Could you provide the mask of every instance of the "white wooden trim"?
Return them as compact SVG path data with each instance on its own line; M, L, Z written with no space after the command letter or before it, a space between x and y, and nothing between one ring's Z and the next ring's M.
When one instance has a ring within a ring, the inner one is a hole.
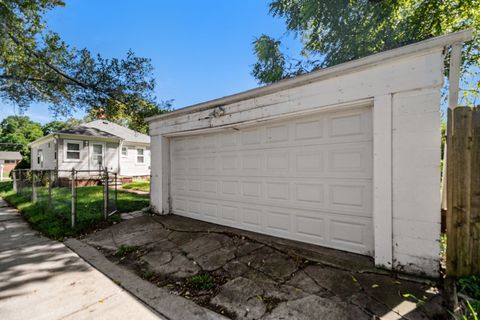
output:
M391 94L375 97L373 112L373 148L374 152L373 159L373 184L374 188L373 193L374 196L373 203L374 243L375 243L375 264L389 269L392 269L393 247L392 210L392 95Z
M150 150L152 159L156 161L151 161L151 183L150 202L152 211L161 214L167 214L171 212L170 195L170 139L162 136L152 136L151 148Z
M461 54L463 43L454 43L451 48L450 64L449 77L449 101L448 106L451 110L457 107L458 102L459 88L460 70L461 58Z
M292 118L304 116L311 114L315 114L332 111L355 109L361 107L371 106L373 103L373 98L368 98L354 101L326 106L321 108L317 108L292 112L285 114L279 114L244 122L224 125L220 125L209 128L197 129L181 131L162 134L166 137L174 137L210 133L228 130L234 130L240 128L244 128L257 125L257 124L268 121L282 120Z

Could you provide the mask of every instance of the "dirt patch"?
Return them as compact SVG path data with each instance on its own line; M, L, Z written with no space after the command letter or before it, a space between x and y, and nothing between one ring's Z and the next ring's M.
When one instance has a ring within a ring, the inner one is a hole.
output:
M116 250L108 250L100 248L98 249L111 261L133 271L140 277L158 286L166 289L173 295L181 296L213 311L228 317L232 319L236 319L235 314L224 308L211 303L211 298L215 296L218 292L220 287L226 283L229 279L228 274L221 270L217 270L212 272L203 272L198 275L185 278L181 278L153 272L145 262L140 259L153 250L152 248L137 246L124 246Z

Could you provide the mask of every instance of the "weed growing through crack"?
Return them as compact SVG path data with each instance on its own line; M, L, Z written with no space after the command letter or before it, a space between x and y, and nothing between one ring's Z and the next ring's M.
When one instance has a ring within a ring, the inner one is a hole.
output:
M283 300L276 297L263 295L257 295L257 297L260 301L264 302L266 306L267 312L271 312L279 303L286 301L287 300Z
M188 283L194 288L198 290L209 290L215 287L215 283L214 279L211 275L207 273L203 273L203 274L196 275L189 278Z
M145 280L150 280L155 276L154 272L153 272L149 270L143 270L141 274L142 278L147 279Z
M136 246L121 245L114 254L115 257L122 258L126 256L131 253L135 252L141 248L142 247Z

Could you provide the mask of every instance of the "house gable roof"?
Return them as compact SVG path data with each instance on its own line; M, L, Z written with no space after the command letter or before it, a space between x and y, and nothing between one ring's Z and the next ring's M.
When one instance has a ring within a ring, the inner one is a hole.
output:
M3 160L22 160L22 155L19 153L21 152L5 151L0 151L0 159Z
M109 121L105 120L97 120L90 122L83 125L84 126L97 129L103 131L121 138L126 142L140 143L145 144L150 144L150 136L141 133L119 125Z
M96 129L98 128L89 127L84 124L85 125L81 125L70 128L65 129L55 132L57 134L79 135L86 136L105 138L116 139L120 139L121 141L121 137L102 130Z

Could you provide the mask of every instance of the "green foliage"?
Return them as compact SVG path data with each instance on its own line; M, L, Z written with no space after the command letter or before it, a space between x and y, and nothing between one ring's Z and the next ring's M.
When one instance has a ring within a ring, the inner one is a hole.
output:
M13 188L13 182L11 181L3 181L1 182L0 183L0 197L3 197L11 192L12 192Z
M27 144L43 136L42 126L38 123L31 121L27 116L10 116L0 121L0 143L8 143L0 145L0 150L11 151L20 151L28 165L30 162L30 150Z
M202 273L191 277L188 281L189 285L190 285L194 288L200 290L207 290L211 289L215 287L215 282L213 278L210 274L206 273Z
M258 60L253 67L252 75L262 83L270 83L285 77L285 59L279 48L281 41L277 41L266 35L262 35L254 41L254 50Z
M477 320L480 313L480 275L473 275L471 276L463 277L457 280L458 291L465 294L474 300L467 301L467 305L464 312L465 316L462 318L466 320L471 319Z
M475 39L466 44L463 51L464 70L478 73L478 66L480 62L480 44L478 30L480 30L480 0L405 0L387 1L365 0L340 0L336 1L318 0L270 0L270 14L285 19L287 31L293 33L303 41L302 57L305 57L303 62L294 64L292 70L284 69L292 63L285 63L284 55L279 51L281 42L265 36L259 37L253 45L258 61L254 68L253 74L261 83L271 83L292 75L330 66L432 37L469 28L476 30ZM264 55L264 51L258 50L257 44L263 46L264 38L268 38L267 43L275 44L275 50L267 51L268 55ZM477 79L471 89L478 94L480 84ZM269 69L270 64L277 67ZM261 69L265 72L256 72Z
M122 119L131 129L146 131L144 117L164 112L171 102L157 102L154 93L155 84L152 65L150 59L138 57L130 50L123 59L108 59L98 55L92 55L89 50L74 48L63 42L59 35L49 29L43 17L51 9L64 5L63 1L55 0L1 0L0 5L0 100L10 102L24 110L33 102L47 103L55 116L71 116L77 109L95 114L100 110L105 111L108 119L116 122Z
M138 251L141 247L137 246L134 246L122 245L115 251L114 256L121 258L122 258L126 256L131 253Z
M440 241L440 256L444 262L445 260L446 262L446 254L447 242L447 238L446 234L441 234Z
M150 191L150 181L134 181L134 182L123 184L122 187L124 189L128 189L141 191L148 192Z
M76 119L72 118L65 121L54 120L46 124L42 127L43 134L46 135L65 129L73 127L81 124L82 122L83 121Z
M472 298L479 300L480 300L480 275L474 275L472 276L464 277L460 278L457 282L458 283L459 291L463 292Z
M103 186L81 187L77 188L77 222L75 230L70 228L70 206L71 196L69 188L56 188L52 189L53 207L48 209L46 201L40 201L35 204L7 189L12 184L8 181L9 185L2 186L0 183L0 190L4 189L0 196L20 210L24 218L33 226L49 237L54 239L61 240L65 237L79 235L94 229L99 226L105 223L103 217L102 211L103 205ZM129 212L141 209L149 205L149 198L145 196L134 194L127 192L118 191L117 198L117 208L119 212ZM47 199L48 195L48 188L41 187L37 189L38 199ZM119 221L119 215L114 215L109 218L110 222Z

